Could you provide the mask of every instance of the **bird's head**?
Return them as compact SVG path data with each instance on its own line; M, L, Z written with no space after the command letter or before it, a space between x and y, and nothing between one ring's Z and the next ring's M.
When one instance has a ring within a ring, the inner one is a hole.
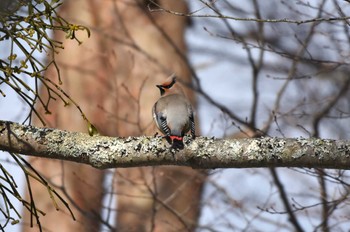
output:
M180 89L175 86L174 86L176 82L176 75L174 74L169 77L168 77L166 81L160 85L156 85L156 87L158 87L160 91L161 96L162 96L169 93L174 92L178 92L179 90Z

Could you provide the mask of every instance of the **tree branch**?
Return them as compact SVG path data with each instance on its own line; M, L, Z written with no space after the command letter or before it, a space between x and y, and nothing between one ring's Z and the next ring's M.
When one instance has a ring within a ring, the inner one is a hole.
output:
M193 141L186 141L185 149L180 151L170 150L166 141L160 137L135 137L119 138L100 136L90 136L84 133L66 131L55 129L28 126L6 121L0 121L0 150L24 154L33 156L72 161L87 164L100 169L122 167L129 167L159 165L170 165L189 166L195 168L237 168L260 167L299 167L350 169L350 141L345 140L305 139L300 138L292 139L273 138L267 137L251 139L216 139L204 137L198 137Z
M297 20L285 18L275 19L262 18L236 17L227 15L217 14L198 14L198 13L201 9L198 10L193 12L187 13L179 12L167 9L158 4L154 1L149 1L155 6L159 8L152 8L148 7L149 11L152 12L166 12L177 16L181 16L195 18L216 18L227 19L237 21L246 21L264 23L284 23L297 24L297 25L316 22L318 23L321 22L344 21L349 20L350 18L349 16L337 17L328 17L322 18L322 17L303 19L305 20ZM210 9L213 9L213 6L211 4L204 1L201 1L204 5Z

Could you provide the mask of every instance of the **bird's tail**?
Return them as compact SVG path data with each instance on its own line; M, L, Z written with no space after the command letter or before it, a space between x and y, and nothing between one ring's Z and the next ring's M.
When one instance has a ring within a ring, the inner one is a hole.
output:
M177 149L181 149L180 150L184 148L183 137L177 136L170 136L171 142L172 140L172 144L171 148Z

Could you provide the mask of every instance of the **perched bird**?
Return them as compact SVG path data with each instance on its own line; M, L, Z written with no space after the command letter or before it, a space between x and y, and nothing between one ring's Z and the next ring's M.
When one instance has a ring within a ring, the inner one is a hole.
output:
M152 111L155 122L158 128L165 136L168 142L172 144L172 148L180 149L184 149L183 137L187 132L191 131L192 138L195 139L195 125L192 107L189 101L185 96L184 93L180 87L176 85L176 75L171 75L162 85L155 85L159 88L161 97L159 99L154 105Z

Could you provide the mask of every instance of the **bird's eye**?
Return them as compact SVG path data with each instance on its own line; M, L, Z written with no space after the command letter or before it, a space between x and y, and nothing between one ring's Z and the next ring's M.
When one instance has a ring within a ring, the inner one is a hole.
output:
M162 87L168 89L172 88L172 86L176 83L174 81L172 82L171 83L167 85L163 85Z
M169 89L173 86L171 85L166 85L164 86L163 87L163 88L168 89Z

